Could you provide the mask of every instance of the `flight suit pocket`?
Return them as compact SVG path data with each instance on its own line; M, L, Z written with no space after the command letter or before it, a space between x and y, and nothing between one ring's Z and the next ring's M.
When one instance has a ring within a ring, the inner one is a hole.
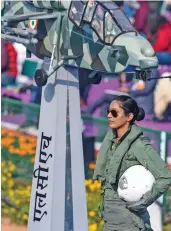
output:
M129 212L126 207L125 203L120 201L114 200L106 200L104 204L104 222L105 220L108 224L115 225L120 225L122 226L124 224L131 225L132 223L132 221L130 217L129 216Z

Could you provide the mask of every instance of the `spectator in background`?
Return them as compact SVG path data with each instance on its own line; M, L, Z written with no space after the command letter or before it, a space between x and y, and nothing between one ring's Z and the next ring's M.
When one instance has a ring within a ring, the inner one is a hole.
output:
M92 114L94 113L96 109L100 107L101 108L100 117L105 117L106 115L106 111L108 108L111 101L113 100L114 96L113 94L104 93L104 95L97 100L87 107L87 112L88 114Z
M154 26L155 28L156 22L159 19L162 5L163 3L163 1L148 1L149 11L147 17L147 30L146 32L148 36L149 32L153 29Z
M106 117L106 112L109 107L111 101L113 100L114 96L119 93L120 94L119 92L116 92L110 89L104 91L104 95L99 98L91 104L89 105L88 106L86 111L87 113L92 115L96 110L98 108L100 108L100 117ZM129 84L131 84L130 78L129 77L127 78L128 75L123 72L119 76L119 82L120 88L122 88L124 93L124 91L127 92ZM114 88L116 87L114 86L113 86Z
M137 11L140 7L140 4L135 0L131 0L133 1L124 1L123 9L125 13L128 17L130 21L134 24L135 20L136 9Z
M5 72L8 68L8 56L6 47L5 42L4 40L1 40L1 74Z
M167 78L169 79L161 79L159 80L154 93L154 115L153 119L156 121L161 122L168 121L168 114L170 114L171 116L171 111L169 111L169 106L171 106L171 79ZM168 108L168 112L167 110Z
M38 110L34 110L29 107L26 106L25 108L26 120L23 124L20 125L20 130L23 129L30 127L34 127L38 128L39 118L39 112L36 111ZM32 85L27 85L22 87L21 87L19 91L21 93L26 92L27 90L31 91L31 97L30 102L31 104L35 104L39 105L41 104L42 88L43 87L40 87Z
M159 61L159 64L164 65L171 65L171 22L168 21L165 17L161 16L160 16L156 22L156 25L152 28L151 29L151 34L149 38L150 42L151 42L154 49L156 53L156 55Z
M154 112L154 90L156 86L157 82L157 79L152 80L147 82L140 80L134 83L133 84L132 86L128 88L124 87L119 88L119 91L129 93L129 95L137 101L138 105L144 108L146 114L153 114ZM152 76L155 77L159 77L159 73L158 70L154 69L153 71L152 69Z
M164 2L160 1L138 1L138 2L140 6L141 7L137 8L135 15L135 21L134 25L135 27L139 32L142 36L147 37L148 37L149 31L151 31L151 27L152 29L155 25L157 19L159 18L162 4Z
M8 85L15 84L17 75L17 53L12 43L7 42L3 40L1 40L1 86L5 87Z
M149 11L149 6L147 1L138 1L138 2L140 5L139 10L138 8L135 14L135 21L134 25L137 30L142 35L146 37L146 34L148 30L147 25L147 19Z

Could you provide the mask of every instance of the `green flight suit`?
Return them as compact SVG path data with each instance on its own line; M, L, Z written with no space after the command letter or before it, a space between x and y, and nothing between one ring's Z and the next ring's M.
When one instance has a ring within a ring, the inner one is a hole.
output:
M171 185L171 170L167 167L166 163L162 160L158 153L154 150L148 138L143 136L142 130L136 125L134 124L130 126L129 130L120 140L116 146L115 144L116 134L115 130L110 129L105 138L100 149L96 163L96 167L94 173L93 179L101 180L102 184L103 196L103 202L101 206L101 215L104 220L104 231L151 231L150 222L150 218L146 208L150 205L166 191ZM148 169L154 176L156 180L150 193L150 197L145 204L140 205L140 210L136 212L127 208L126 202L120 199L117 192L117 188L118 182L123 173L129 168L135 165L142 165Z

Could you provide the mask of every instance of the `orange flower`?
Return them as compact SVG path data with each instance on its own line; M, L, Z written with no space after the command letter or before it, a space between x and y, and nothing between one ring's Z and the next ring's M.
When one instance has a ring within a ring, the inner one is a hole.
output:
M35 158L33 157L31 160L32 164L33 163L35 162Z
M20 143L21 142L25 142L26 140L26 138L22 136L20 137L19 138Z
M19 154L22 156L26 155L26 154L25 150L20 150Z
M16 154L21 156L30 155L34 156L36 152L37 141L37 137L32 136L30 135L26 135L20 132L11 130L10 129L2 128L1 130L3 134L5 134L2 139L1 143L2 147L8 148L8 152L11 154ZM18 143L18 147L16 147L13 145L17 142ZM33 160L32 160L33 162L35 161Z
M36 150L30 150L29 153L31 155L35 155L36 154Z
M9 136L7 137L13 137L14 136L14 132L13 131L9 131L7 135Z
M3 147L7 147L15 142L15 140L11 138L3 138L1 142L2 147L5 146Z
M10 146L8 150L10 153L14 153L15 149L13 146Z
M93 170L95 169L95 164L94 163L90 163L89 166L90 169Z

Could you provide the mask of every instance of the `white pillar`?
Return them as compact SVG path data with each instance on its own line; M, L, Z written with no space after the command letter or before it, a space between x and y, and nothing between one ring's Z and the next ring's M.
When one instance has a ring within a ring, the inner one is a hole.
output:
M77 231L88 231L88 226L87 215L86 196L84 182L84 168L82 142L81 123L80 104L79 91L78 70L73 68L65 68L61 67L58 72L53 74L48 80L47 86L43 87L40 115L39 128L37 147L34 170L28 225L28 231L70 231L68 230ZM37 201L36 200L36 193L38 193ZM42 135L47 137L43 139ZM44 180L40 178L44 176Z

